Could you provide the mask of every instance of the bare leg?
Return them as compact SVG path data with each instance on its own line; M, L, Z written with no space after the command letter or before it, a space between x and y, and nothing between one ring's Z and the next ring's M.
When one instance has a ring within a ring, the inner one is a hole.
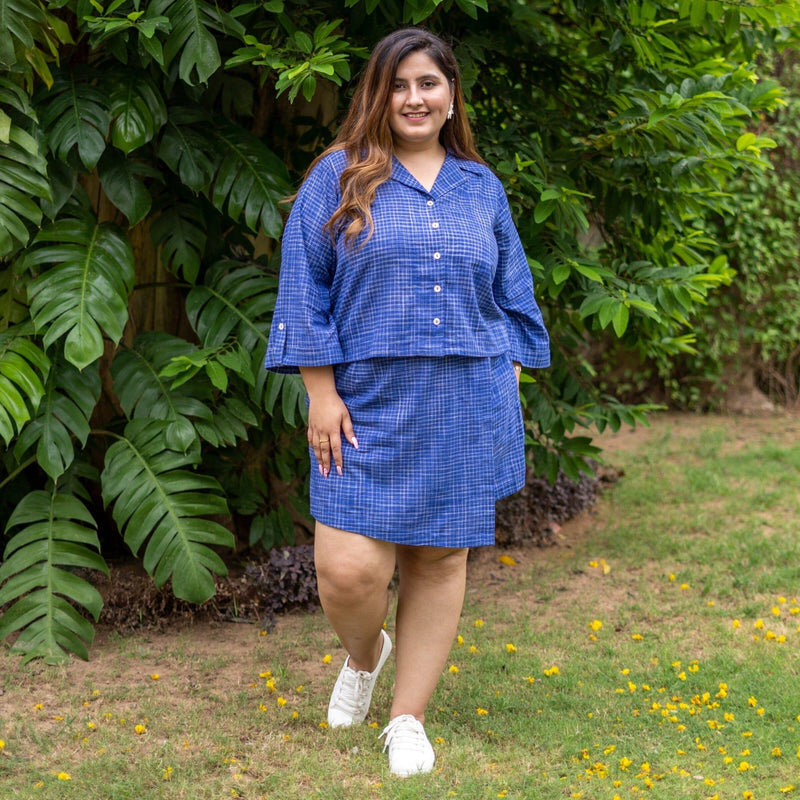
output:
M424 723L426 709L441 675L456 633L464 598L466 575L467 549L398 546L399 592L396 625L396 673L395 694L390 719L408 713Z
M388 610L388 587L395 569L396 553L394 544L370 538L317 523L315 531L315 560L320 598L326 616L350 657L349 665L353 670L371 672L378 662L382 641L380 632Z

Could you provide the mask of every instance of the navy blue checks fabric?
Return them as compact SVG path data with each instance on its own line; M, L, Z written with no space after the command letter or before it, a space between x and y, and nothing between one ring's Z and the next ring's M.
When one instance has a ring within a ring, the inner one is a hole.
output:
M343 442L344 472L321 477L312 458L310 490L312 516L327 525L402 544L469 547L494 543L494 501L523 487L525 478L524 431L512 359L534 368L549 365L549 340L533 292L531 274L500 182L486 167L448 155L431 191L426 191L396 159L391 178L379 187L372 208L374 234L346 247L343 234L332 240L324 227L340 203L339 177L347 162L342 150L321 160L300 188L283 235L280 282L265 364L273 371L294 372L300 366L333 365L337 389L349 410L360 449Z
M507 356L484 358L452 356L440 358L411 357L370 359L338 365L334 369L337 389L348 408L359 445L357 450L343 440L343 476L333 471L325 479L315 467L310 476L311 512L314 519L334 527L401 544L452 547L471 547L494 544L495 500L522 488L525 478L524 431L513 365Z
M266 359L267 368L278 371L296 371L297 366L313 366L355 361L379 356L492 356L507 354L529 368L549 365L549 341L533 292L532 277L500 182L487 167L448 155L431 191L427 192L396 159L391 178L379 187L372 208L374 234L364 244L365 234L352 246L345 247L343 234L334 243L323 229L340 202L339 176L346 165L346 154L339 150L322 160L304 182L296 199L283 235L281 277Z

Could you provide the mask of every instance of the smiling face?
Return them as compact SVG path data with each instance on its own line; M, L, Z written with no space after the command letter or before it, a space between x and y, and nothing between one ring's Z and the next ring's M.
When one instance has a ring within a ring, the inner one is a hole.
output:
M420 49L411 53L399 62L390 99L389 124L397 151L423 151L427 149L440 149L439 132L445 123L452 98L451 84L433 59Z

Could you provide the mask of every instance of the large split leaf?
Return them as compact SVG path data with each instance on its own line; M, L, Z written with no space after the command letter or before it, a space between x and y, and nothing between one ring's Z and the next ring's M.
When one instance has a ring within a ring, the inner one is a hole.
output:
M171 578L173 591L177 597L200 604L215 593L213 574L227 574L225 564L212 547L233 547L233 535L216 522L203 518L204 515L226 514L228 510L217 480L186 469L192 462L191 456L167 448L164 435L167 422L158 420L136 419L126 425L124 436L108 450L102 477L103 502L113 505L113 517L123 532L126 543L136 555L144 545L143 565L159 587Z
M27 245L30 237L29 225L38 226L42 218L40 202L51 197L46 161L40 151L38 142L31 134L36 125L36 115L25 92L11 81L0 77L0 259Z
M44 384L50 369L50 362L48 358L27 334L32 333L31 326L18 326L0 334L0 434L7 447L36 412L45 393Z
M44 267L29 289L31 312L37 331L43 333L46 348L64 336L64 352L67 359L81 370L103 353L103 333L118 344L128 317L127 306L134 279L133 252L129 241L117 227L108 223L98 223L91 213L84 211L80 216L62 218L41 231L25 259L25 265L31 268Z
M52 88L38 96L42 125L46 131L50 149L60 160L67 161L72 150L76 147L78 156L85 168L89 170L94 168L105 150L110 121L108 110L108 97L96 83L97 72L87 67L56 71Z
M221 8L219 4L200 0L155 0L149 7L149 14L167 17L172 26L164 47L164 58L167 66L179 55L179 75L181 80L189 84L206 83L211 76L222 65L217 39L219 33L233 35L241 38L244 34L244 28L235 18Z
M212 417L210 392L207 383L192 382L173 387L170 380L162 377L161 372L172 359L191 355L197 350L191 343L163 332L148 332L137 336L132 348L120 350L111 367L115 390L124 412L129 418L142 419L146 418L164 420L166 424L165 433L167 446L177 451L185 452L196 442L197 434L191 420L197 419L210 421Z
M22 462L25 453L35 446L38 465L53 479L58 478L69 468L75 457L73 437L85 447L90 431L90 418L100 396L101 384L99 373L95 370L80 370L62 358L57 360L49 375L43 399L34 418L21 434L14 448L15 457Z
M52 664L65 659L65 650L88 659L87 644L93 640L94 628L75 607L75 603L88 610L96 621L102 608L102 598L97 590L73 572L73 568L86 568L108 573L106 563L96 550L99 546L95 520L79 498L68 494L61 494L54 485L49 491L37 490L26 495L13 512L6 527L6 534L11 537L4 554L4 561L0 569L0 605L13 603L0 618L0 639L19 630L14 650L24 653L25 660L41 657Z

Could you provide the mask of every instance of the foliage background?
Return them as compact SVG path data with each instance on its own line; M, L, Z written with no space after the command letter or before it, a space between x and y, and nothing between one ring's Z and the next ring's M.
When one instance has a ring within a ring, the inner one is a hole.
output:
M18 633L14 646L27 657L61 658L65 649L85 657L102 600L88 578L113 555L132 550L159 586L170 581L177 597L202 602L226 568L220 553L292 540L296 526L307 526L303 390L296 376L267 375L261 367L279 270L280 200L291 193L307 164L332 136L350 84L372 42L401 24L422 23L455 41L481 150L507 186L553 340L553 367L523 384L532 465L542 474L577 476L597 449L578 430L642 422L650 405L632 404L598 380L597 369L617 347L620 361L663 365L697 350L694 326L712 291L733 281L735 265L722 245L742 216L741 181L750 181L757 197L773 140L764 134L764 120L784 102L768 65L796 40L798 3L614 0L449 0L211 3L206 0L0 0L0 197L0 435L5 445L0 473L6 551L0 571L0 638ZM748 287L769 284L766 274L750 269Z

